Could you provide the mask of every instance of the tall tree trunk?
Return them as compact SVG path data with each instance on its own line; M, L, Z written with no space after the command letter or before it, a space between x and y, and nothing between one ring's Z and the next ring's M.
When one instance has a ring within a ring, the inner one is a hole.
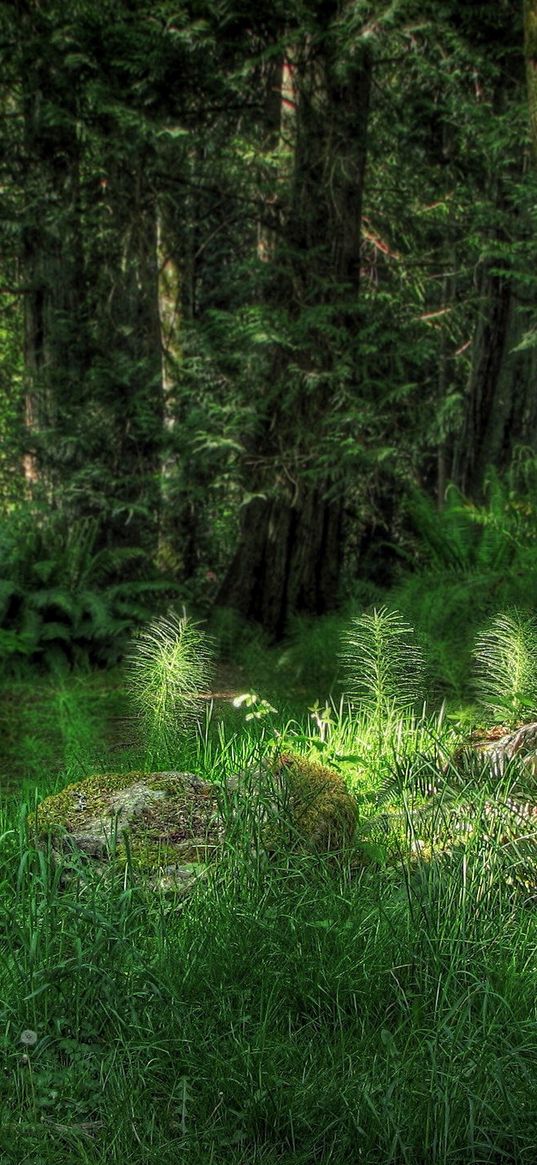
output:
M293 51L295 115L295 153L289 195L281 210L278 242L272 259L267 294L270 303L287 309L291 325L303 327L303 342L292 354L276 345L268 371L266 393L269 403L249 452L249 469L246 485L253 498L243 509L237 547L216 601L258 621L274 636L281 636L290 615L297 613L320 614L336 605L342 552L343 488L337 467L305 474L303 465L311 463L312 433L321 441L333 395L338 331L350 351L359 326L357 301L360 266L360 229L372 60L365 49L342 64L339 43L341 5L332 0L323 5L314 34L309 33ZM305 385L313 382L314 388L290 399L287 393L292 364Z
M342 508L339 501L328 502L321 489L309 488L303 490L293 504L287 497L255 498L245 507L239 543L218 601L222 605L229 606L261 624L276 638L283 635L290 613L322 614L337 601L342 533Z
M524 0L524 41L528 95L530 127L535 158L537 161L537 0Z
M453 479L472 498L482 497L487 468L492 466L502 471L510 462L516 444L533 442L537 434L534 383L537 370L537 349L520 343L534 325L534 296L530 265L518 274L516 267L517 249L512 246L514 238L518 244L518 254L523 257L522 245L533 235L533 225L520 209L514 207L508 184L495 176L489 183L488 193L497 223L487 240L488 255L481 264L478 315L474 333L471 369L467 387L462 438L454 450ZM537 0L524 0L525 48L531 127L537 144ZM494 107L500 113L515 90L517 97L524 80L509 72L499 76L494 97ZM520 181L524 158L507 176L512 183Z
M145 158L142 149L122 153L116 142L117 155L109 160L103 193L104 227L99 247L91 258L97 294L94 305L95 343L94 397L102 401L103 414L108 418L108 432L104 435L104 471L109 477L114 505L108 524L108 537L112 544L139 544L154 556L158 545L161 493L161 459L164 416L163 375L159 289L157 203L150 177L151 158Z
M76 443L88 356L84 266L80 206L80 147L77 130L78 104L77 89L43 50L39 29L34 29L32 12L24 12L26 51L22 77L27 210L23 225L22 273L29 292L25 295L24 356L28 450L24 463L28 481L39 481L57 502L63 485L81 463L67 451L66 442Z
M534 304L532 293L516 276L497 272L493 260L483 264L480 287L480 309L473 342L473 355L466 397L465 421L461 441L455 451L453 478L467 496L478 499L482 496L487 468L492 466L501 471L509 465L516 445L533 443L537 435L537 406L534 387L537 374L537 347L520 347L523 336L531 329L534 319Z

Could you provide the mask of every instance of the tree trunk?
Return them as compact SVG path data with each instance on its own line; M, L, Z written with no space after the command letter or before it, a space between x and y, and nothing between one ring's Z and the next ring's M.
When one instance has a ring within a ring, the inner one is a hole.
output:
M528 96L530 128L535 158L537 161L537 0L524 0L524 42Z
M277 638L283 634L290 613L322 614L336 604L338 592L340 552L342 531L341 506L338 502L327 502L320 488L307 490L294 506L286 499L256 497L247 504L241 525L241 536L225 582L225 605L258 622Z
M114 504L107 531L110 544L139 544L153 556L157 551L161 502L161 460L164 413L163 373L159 292L157 204L150 178L151 159L144 157L143 150L128 151L121 157L121 144L116 144L117 156L108 160L107 176L103 184L103 229L99 247L92 257L96 295L94 306L95 334L94 398L100 399L108 423L104 441L104 471L109 477Z
M39 40L33 41L34 27L27 22L28 45L23 78L24 151L26 162L27 217L23 224L23 273L29 290L24 299L24 361L26 388L25 420L27 428L28 448L24 463L27 480L35 483L38 479L57 503L66 477L72 476L80 462L72 452L80 425L81 407L88 354L83 247L81 235L80 195L80 147L77 131L77 91L39 49Z
M476 500L482 497L487 468L492 466L501 471L511 463L513 450L517 445L533 443L537 434L537 405L534 388L537 371L537 348L531 347L517 350L523 337L533 325L534 307L530 291L513 279L498 274L491 270L492 262L482 271L481 292L482 305L475 333L473 358L467 391L465 423L461 445L456 453L453 477L462 490Z
M217 599L218 605L229 606L262 624L273 636L281 636L292 613L320 614L336 606L343 547L344 488L337 465L333 472L317 462L329 411L333 410L334 370L338 355L338 336L350 353L359 324L357 300L360 268L360 229L372 60L365 49L343 64L338 53L340 5L331 0L323 5L314 34L309 33L293 50L295 122L294 161L288 196L281 201L278 243L272 256L266 295L269 303L287 310L290 324L302 332L301 344L292 353L276 345L267 372L267 384L262 394L269 403L248 454L248 472L245 483L253 499L244 507L236 550ZM288 381L296 375L316 387L289 400ZM303 466L313 466L306 477Z

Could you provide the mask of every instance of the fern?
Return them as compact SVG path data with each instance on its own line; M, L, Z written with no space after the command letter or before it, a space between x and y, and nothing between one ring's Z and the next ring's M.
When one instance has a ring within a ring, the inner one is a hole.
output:
M411 490L408 495L406 508L412 525L419 538L419 552L429 560L429 564L435 569L460 572L475 567L475 549L477 537L469 509L464 505L464 499L454 487L450 487L447 493L444 509L439 511L429 497L416 489Z
M40 630L40 640L46 643L59 640L66 643L70 642L72 635L71 628L65 624L50 621L43 624Z
M122 547L120 548L104 548L96 553L88 564L84 576L84 581L87 586L90 582L94 587L113 576L119 576L127 567L131 567L135 564L145 564L147 557L145 551L137 547Z
M25 506L0 520L0 552L3 576L0 580L0 617L4 633L0 640L0 660L14 663L18 645L20 655L46 663L52 660L56 669L61 654L67 664L89 658L100 663L116 662L126 645L129 631L150 619L160 594L168 599L177 587L163 578L121 578L121 571L131 573L135 564L147 566L146 556L139 547L97 548L102 538L99 523L91 517L69 522L65 514L43 512L37 507Z
M27 596L26 601L28 605L42 612L52 612L55 619L60 611L67 619L71 619L75 616L77 607L75 596L63 589L57 588L38 591Z
M443 508L439 511L429 497L415 489L410 491L406 508L413 527L419 538L419 553L426 558L433 569L461 574L478 573L497 573L512 559L514 547L518 545L519 528L516 513L512 506L509 487L492 468L488 470L486 481L486 503L480 507L469 501L452 485L448 488Z
M478 698L483 709L491 717L513 725L526 718L537 715L537 620L515 609L510 612L499 614L478 638L474 649L475 685Z
M88 591L84 591L77 596L77 616L80 627L84 618L89 614L91 627L91 636L105 638L114 634L116 630L116 620L113 608L110 603L106 591L99 593Z
M354 618L342 637L343 646L341 657L345 669L347 690L352 703L380 723L394 711L402 712L412 706L420 694L420 687L423 670L423 656L415 640L413 629L403 618L399 612L381 608Z

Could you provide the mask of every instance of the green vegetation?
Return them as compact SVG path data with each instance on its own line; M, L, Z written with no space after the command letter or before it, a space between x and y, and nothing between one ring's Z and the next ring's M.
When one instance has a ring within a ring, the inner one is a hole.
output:
M36 798L13 793L2 809L1 887L2 1109L0 1159L14 1163L107 1162L289 1162L410 1162L531 1162L537 1130L535 1016L537 835L524 806L536 795L532 768L513 762L499 779L483 757L464 758L458 747L469 733L441 710L413 708L403 669L401 688L390 680L385 731L379 734L379 702L370 700L371 658L353 655L354 703L336 708L321 687L310 713L285 721L275 709L247 720L247 706L217 703L204 721L185 723L180 705L174 731L152 746L151 766L193 771L218 786L230 775L281 765L300 774L338 772L355 802L352 827L339 857L313 855L286 826L278 841L253 833L247 798L218 860L186 896L148 885L143 855L126 852L117 867L35 847ZM121 700L90 676L66 689L44 676L30 703L10 708L19 731L52 728L60 744L59 771L52 778L49 758L31 771L42 795L65 786L111 747L107 702L128 731L122 748L114 750L114 790L148 771L146 744L137 715L129 719L128 685L116 677ZM345 649L383 624L386 670L401 647L401 618L386 609L347 626ZM517 690L517 655L505 657L506 691ZM532 627L517 622L519 650L533 651ZM199 628L192 661L192 681L204 649ZM179 619L174 625L179 654L186 624ZM167 649L172 647L172 623L166 623ZM168 691L169 675L161 672L162 692ZM514 628L506 616L497 627Z
M166 740L174 740L181 729L199 714L200 694L207 690L211 666L211 649L206 636L185 616L179 618L172 612L166 617L160 617L142 630L131 654L128 674L134 699L142 718L142 725L149 752L162 748Z
M514 724L519 723L525 719L534 719L537 714L537 625L535 619L521 615L517 610L497 616L478 638L474 653L476 668L476 686L481 705L492 720Z
M423 661L411 627L402 618L400 613L383 609L375 609L371 612L357 616L343 636L344 646L342 657L345 669L346 690L354 703L366 708L370 715L382 725L392 712L401 711L415 704L420 695L420 681Z
M255 0L0 0L0 1165L416 1165L534 1165L537 1154L537 401L537 0Z

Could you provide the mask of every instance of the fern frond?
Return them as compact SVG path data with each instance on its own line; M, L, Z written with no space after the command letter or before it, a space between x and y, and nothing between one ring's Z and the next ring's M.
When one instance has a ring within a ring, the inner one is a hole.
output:
M96 553L88 564L83 580L86 586L90 581L92 585L101 583L112 576L120 574L124 567L145 561L147 557L145 552L139 547L123 547L119 548L104 548Z
M87 622L87 615L89 614L92 627L92 637L105 637L113 632L115 621L106 594L85 590L77 596L77 621L81 626L84 621Z
M29 594L26 597L26 604L30 607L40 611L42 613L47 610L60 612L69 618L73 618L75 614L77 605L76 600L73 594L65 590L58 588L39 590Z
M433 502L427 495L416 489L412 489L409 493L406 506L408 514L420 541L420 550L425 552L432 566L436 569L463 572L471 568L474 561L476 540L478 536L473 524L470 512L458 490L452 486L447 491L444 508L439 512Z
M40 633L40 641L48 642L59 640L63 642L69 642L72 637L72 630L70 626L58 622L48 621L43 624Z

